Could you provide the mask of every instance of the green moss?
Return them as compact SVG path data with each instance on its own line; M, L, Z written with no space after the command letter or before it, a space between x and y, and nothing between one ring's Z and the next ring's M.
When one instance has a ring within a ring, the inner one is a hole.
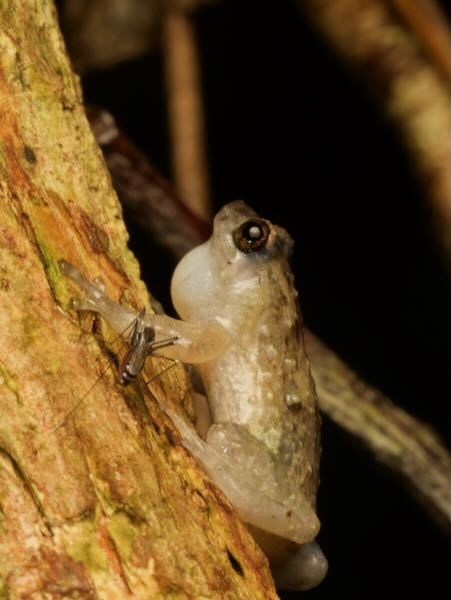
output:
M75 560L84 564L91 572L100 571L108 571L108 562L107 557L103 549L97 543L92 540L87 540L76 545L75 543L72 547L68 548L68 554Z
M66 299L67 295L66 286L64 282L64 277L59 268L58 262L53 253L40 236L36 235L36 239L39 246L44 265L50 285L51 285L57 298Z
M8 600L9 596L9 594L5 583L1 580L0 581L0 600Z
M32 204L36 206L40 206L42 203L41 199L37 193L32 192L29 197Z
M186 598L186 594L180 591L181 590L172 586L167 586L163 591L164 598L167 600L180 600Z
M18 401L19 399L19 386L12 375L8 371L3 362L0 361L0 374L1 384L6 386L15 396Z
M110 519L107 528L115 544L119 554L123 560L127 560L131 553L133 544L137 537L141 536L143 532L143 525L134 521L125 511L121 510L114 513Z
M97 537L97 517L82 521L76 524L71 534L71 542L66 548L67 553L75 560L84 564L89 570L92 573L109 570L109 565L107 556L104 550L99 543Z
M5 532L5 528L4 524L5 516L2 506L0 506L0 535L4 534ZM0 582L1 584L1 580ZM1 599L1 595L0 597Z
M41 329L40 325L36 322L36 317L31 315L26 315L22 320L22 325L24 336L24 343L27 345L34 343L39 342L40 339Z
M3 145L1 141L0 142L0 169L5 170L6 170L7 166L7 161Z
M63 362L61 358L62 357L57 356L49 361L46 367L47 372L50 373L55 374L59 374L61 371L63 366Z

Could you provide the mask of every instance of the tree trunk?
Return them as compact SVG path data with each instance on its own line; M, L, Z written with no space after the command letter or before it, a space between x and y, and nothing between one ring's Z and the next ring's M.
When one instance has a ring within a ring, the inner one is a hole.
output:
M105 165L86 121L78 82L71 71L51 1L3 0L0 4L0 514L0 598L241 598L277 598L266 560L226 499L212 484L181 445L177 432L155 401L161 396L174 406L189 405L189 383L181 366L154 381L151 395L143 388L119 389L110 370L87 395L75 411L61 425L62 417L91 387L111 357L111 346L104 341L112 332L91 334L92 316L83 318L84 330L79 330L77 315L69 310L69 298L75 291L59 272L57 262L64 257L90 278L101 275L110 296L138 309L148 302L137 264L126 245L127 235ZM150 358L152 372L162 368ZM120 344L115 343L113 352L120 352Z

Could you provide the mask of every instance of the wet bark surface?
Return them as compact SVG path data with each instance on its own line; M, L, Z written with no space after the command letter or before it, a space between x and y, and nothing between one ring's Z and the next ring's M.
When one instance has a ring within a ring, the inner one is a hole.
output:
M114 335L89 315L81 318L70 310L70 296L76 292L58 271L58 260L63 258L78 266L88 277L101 276L111 297L137 309L148 303L146 289L139 279L139 267L127 247L127 234L103 159L87 124L78 83L70 68L51 2L20 1L0 4L0 443L0 596L11 598L77 597L88 598L277 598L265 558L224 497L216 490L181 445L175 428L159 409L157 399L189 406L189 383L181 366L154 381L151 394L135 385L125 392L115 384L111 369L90 389L115 355L125 351L121 342L107 343ZM89 394L69 418L63 416L89 390ZM156 363L147 367L157 373Z

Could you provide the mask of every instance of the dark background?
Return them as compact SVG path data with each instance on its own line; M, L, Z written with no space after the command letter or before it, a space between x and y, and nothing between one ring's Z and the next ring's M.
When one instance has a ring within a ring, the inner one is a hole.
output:
M447 424L450 397L450 284L432 243L428 210L413 170L395 135L359 82L338 62L289 2L224 1L221 6L201 10L194 16L202 60L211 187L216 209L232 199L241 198L266 217L286 227L296 241L294 267L306 324L358 371L402 407L427 422L450 442ZM432 599L451 598L450 544L392 475L325 417L323 429L322 481L319 496L319 512L322 524L319 540L331 565L326 582L304 598L371 598L417 595ZM161 56L157 53L84 78L85 100L109 108L128 135L146 152L165 175L171 177ZM149 243L138 229L131 227L131 246L139 258L154 293L167 304L171 258L150 256ZM288 593L282 598L298 598L300 594ZM165 266L159 273L156 263Z

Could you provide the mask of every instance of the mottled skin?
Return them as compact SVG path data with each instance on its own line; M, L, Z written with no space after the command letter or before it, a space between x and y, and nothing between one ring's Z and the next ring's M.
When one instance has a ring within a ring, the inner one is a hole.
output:
M233 202L222 209L215 218L213 235L207 242L188 253L177 266L172 279L171 292L175 307L183 321L152 315L146 316L146 322L156 328L157 340L175 336L180 338L165 353L186 362L196 363L207 394L209 415L198 415L204 424L197 433L177 415L166 409L181 433L184 445L198 458L208 473L234 504L243 519L251 525L254 535L270 557L277 584L283 588L307 589L319 583L327 572L327 562L314 539L319 529L319 521L315 512L316 494L319 481L320 423L315 389L304 347L301 316L288 260L293 241L285 230L259 217L242 202ZM119 332L136 317L135 313L112 302L99 287L86 281L72 266L64 263L63 270L87 292L87 298L79 302L79 309L96 310L105 316ZM247 223L261 225L265 233L264 245L254 251L244 251L237 241ZM198 412L202 411L202 403L196 402Z

